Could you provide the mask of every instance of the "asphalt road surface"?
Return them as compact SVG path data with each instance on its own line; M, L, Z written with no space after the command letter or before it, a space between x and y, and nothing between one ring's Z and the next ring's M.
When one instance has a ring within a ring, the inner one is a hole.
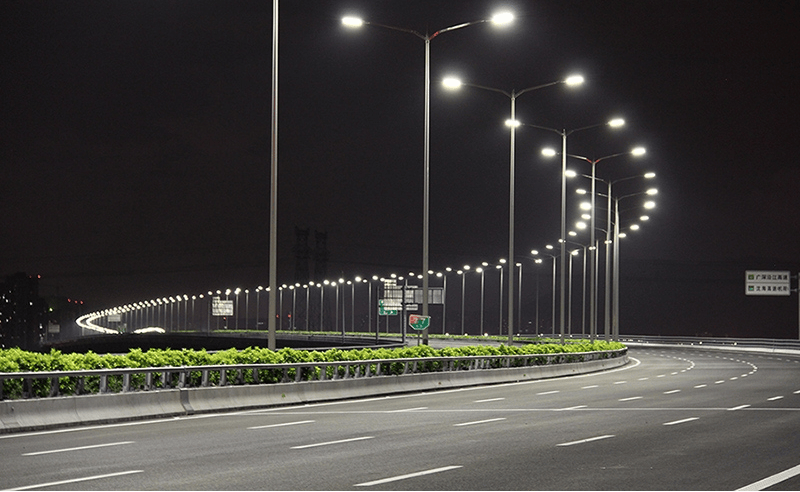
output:
M609 372L557 379L251 411L16 434L0 435L0 488L46 490L609 490L799 490L800 477L800 361L798 357L677 348L630 349L631 364Z

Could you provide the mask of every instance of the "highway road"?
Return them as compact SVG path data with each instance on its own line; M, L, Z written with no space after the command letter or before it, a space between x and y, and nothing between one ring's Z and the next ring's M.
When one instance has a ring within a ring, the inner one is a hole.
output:
M630 349L631 364L608 372L548 380L220 414L16 434L0 435L0 488L24 490L492 490L799 490L800 482L800 357L675 347Z

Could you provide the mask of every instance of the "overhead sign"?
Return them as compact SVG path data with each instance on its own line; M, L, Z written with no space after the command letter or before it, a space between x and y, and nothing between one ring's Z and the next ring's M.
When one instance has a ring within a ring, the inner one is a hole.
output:
M223 300L218 297L212 297L211 303L212 315L215 316L233 316L233 300Z
M745 294L755 296L789 296L791 292L790 285L790 271L751 271L746 271L745 286Z
M428 328L430 324L430 316L425 316L417 315L411 314L413 315L409 315L409 324L411 328L415 330L420 331L424 330Z

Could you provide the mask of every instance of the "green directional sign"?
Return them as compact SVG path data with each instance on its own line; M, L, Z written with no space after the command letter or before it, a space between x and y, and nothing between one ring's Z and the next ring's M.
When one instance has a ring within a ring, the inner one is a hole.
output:
M413 315L409 315L409 324L411 328L415 330L420 331L424 330L428 328L430 324L430 316L424 316L412 314Z
M399 313L397 309L389 308L384 306L384 300L379 300L378 313L381 316L395 316Z

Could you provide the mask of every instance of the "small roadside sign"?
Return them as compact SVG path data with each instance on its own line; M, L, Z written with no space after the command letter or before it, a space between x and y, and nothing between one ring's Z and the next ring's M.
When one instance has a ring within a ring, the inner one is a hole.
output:
M747 270L745 278L745 294L753 296L789 296L791 292L790 283L790 271L763 271Z
M411 314L413 315L409 315L409 324L411 328L418 331L422 331L428 328L430 324L430 316L425 316L417 315Z

